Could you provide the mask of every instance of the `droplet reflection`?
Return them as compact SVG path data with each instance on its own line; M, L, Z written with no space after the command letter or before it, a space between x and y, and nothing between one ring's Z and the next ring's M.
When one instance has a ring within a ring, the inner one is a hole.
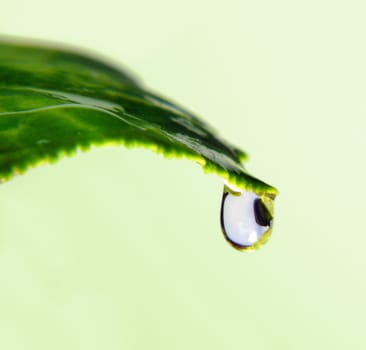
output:
M233 192L225 185L222 202L221 211L221 226L226 239L236 248L242 250L252 250L256 249L266 242L271 232L273 219L272 213L272 204L273 198L260 196L251 191Z

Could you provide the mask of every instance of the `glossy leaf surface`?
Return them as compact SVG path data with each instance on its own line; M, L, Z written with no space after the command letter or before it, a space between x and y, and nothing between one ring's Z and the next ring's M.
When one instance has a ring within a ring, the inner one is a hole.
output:
M260 194L276 195L276 190L272 187L248 174L240 163L246 158L245 153L219 138L206 124L186 110L148 91L128 74L93 58L73 52L44 46L5 42L0 42L0 178L4 181L34 165L47 161L52 162L66 154L70 155L79 149L84 150L94 145L112 144L122 144L128 147L145 147L169 157L185 157L193 160L202 165L205 171L217 174L239 188L251 189Z

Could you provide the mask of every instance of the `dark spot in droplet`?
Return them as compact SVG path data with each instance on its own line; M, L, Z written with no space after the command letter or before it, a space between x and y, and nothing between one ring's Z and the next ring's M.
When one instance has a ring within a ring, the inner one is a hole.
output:
M260 198L258 198L254 200L253 206L255 218L255 220L259 226L270 226L272 218L272 217L269 211Z

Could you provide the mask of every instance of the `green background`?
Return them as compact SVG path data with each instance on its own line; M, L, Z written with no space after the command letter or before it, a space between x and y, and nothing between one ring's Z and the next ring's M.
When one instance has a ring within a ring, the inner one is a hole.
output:
M247 167L254 175L278 187L281 193L276 202L276 220L272 239L262 250L252 253L238 253L226 243L220 231L219 212L223 185L221 179L203 173L198 165L184 160L167 160L148 151L119 148L97 149L53 165L41 167L0 186L0 349L10 349L366 349L365 322L365 209L366 89L365 6L363 1L146 1L49 1L47 0L1 2L0 33L58 41L89 49L131 69L150 87L191 109L216 128L222 136L249 152L251 159Z

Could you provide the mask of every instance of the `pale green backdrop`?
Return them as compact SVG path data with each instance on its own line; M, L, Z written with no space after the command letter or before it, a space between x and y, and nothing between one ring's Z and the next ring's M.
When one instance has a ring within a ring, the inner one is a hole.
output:
M261 251L245 254L233 250L222 237L219 225L219 213L222 185L221 179L203 173L199 166L188 161L168 160L144 150L101 149L37 169L0 186L0 350L141 349L252 349L366 349L365 269L366 257L365 203L366 55L365 1L162 1L46 1L1 1L0 15L0 33L59 41L90 49L130 68L149 86L198 113L225 137L250 153L249 171L281 189L276 205L276 221L272 239Z

